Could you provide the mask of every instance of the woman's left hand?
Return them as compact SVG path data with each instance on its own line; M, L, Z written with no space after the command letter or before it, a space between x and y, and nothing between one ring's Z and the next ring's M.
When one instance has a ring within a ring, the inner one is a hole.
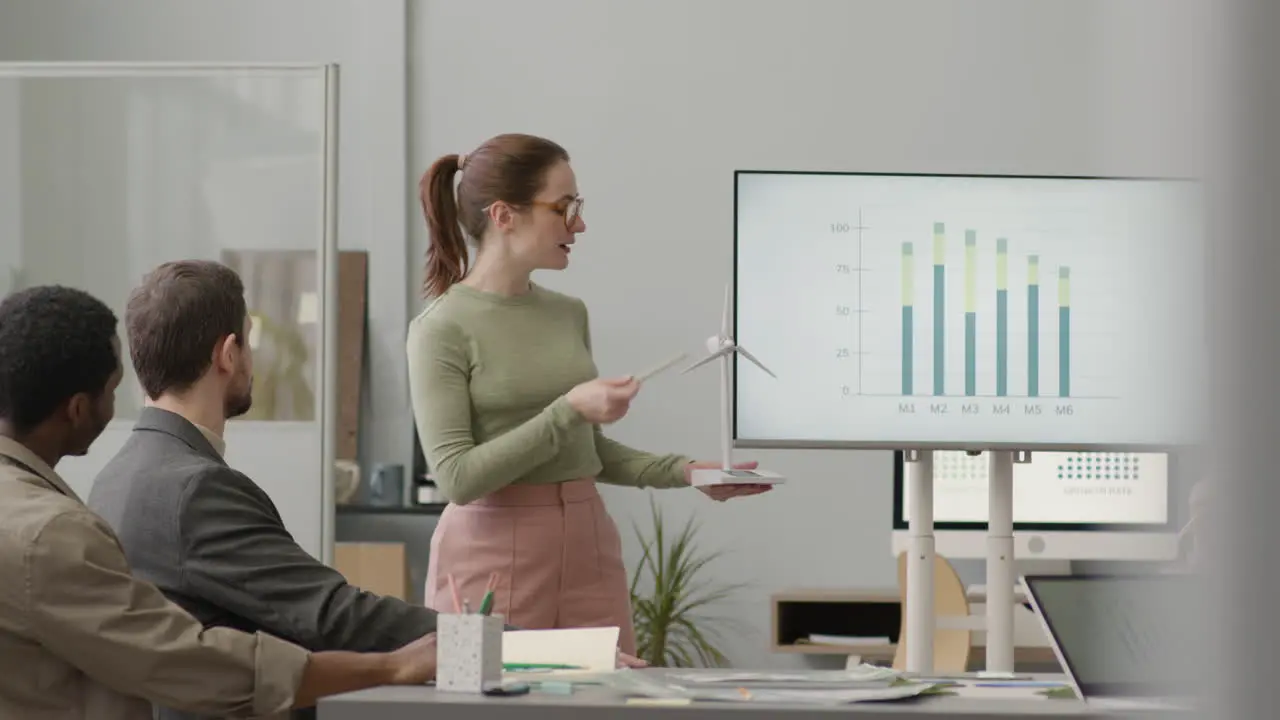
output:
M730 485L716 485L704 486L697 488L713 500L722 501L734 498L760 494L771 490L773 486L769 484L732 484ZM686 482L692 483L692 472L697 469L717 469L721 467L720 462L704 461L687 464L685 468ZM733 468L743 470L752 470L758 467L758 462L754 461L734 463Z
M634 656L618 651L617 654L617 668L623 668L640 669L650 667L647 662Z

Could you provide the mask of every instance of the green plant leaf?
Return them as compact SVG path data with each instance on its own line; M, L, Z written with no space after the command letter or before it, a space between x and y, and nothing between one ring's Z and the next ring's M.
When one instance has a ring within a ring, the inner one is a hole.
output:
M724 667L729 661L719 648L720 630L734 624L706 614L714 605L726 601L746 585L742 584L716 585L705 578L709 565L722 556L721 552L700 552L697 546L697 525L692 517L673 533L667 525L661 509L650 493L651 531L647 536L633 523L641 547L641 556L632 574L630 588L639 656L654 666L681 667L705 666Z

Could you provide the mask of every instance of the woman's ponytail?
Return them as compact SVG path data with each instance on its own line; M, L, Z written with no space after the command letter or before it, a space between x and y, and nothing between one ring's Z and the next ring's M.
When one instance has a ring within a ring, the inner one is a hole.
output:
M420 197L428 228L428 244L422 292L426 298L438 297L464 277L468 269L469 257L465 239L459 223L458 207L454 189L454 180L460 169L458 154L450 154L439 158L423 176L419 183Z

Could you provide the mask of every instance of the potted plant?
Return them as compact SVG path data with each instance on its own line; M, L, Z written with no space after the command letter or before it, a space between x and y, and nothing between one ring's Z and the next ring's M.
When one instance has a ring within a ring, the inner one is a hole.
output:
M701 552L697 546L697 525L691 517L677 533L668 532L661 509L650 494L652 537L647 537L635 526L642 550L642 556L633 573L630 590L638 656L654 667L725 667L729 661L717 645L718 632L728 621L704 614L709 607L727 598L745 585L740 584L716 585L705 579L707 565L720 556L720 552Z

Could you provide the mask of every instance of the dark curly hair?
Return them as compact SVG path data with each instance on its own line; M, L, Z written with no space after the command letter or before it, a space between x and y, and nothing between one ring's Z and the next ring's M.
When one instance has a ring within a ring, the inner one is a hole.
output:
M117 336L118 318L106 304L84 291L62 286L38 286L12 293L0 303L0 418L8 421L19 434L29 432L49 418L64 402L83 392L99 398L119 365L118 351L113 341Z

